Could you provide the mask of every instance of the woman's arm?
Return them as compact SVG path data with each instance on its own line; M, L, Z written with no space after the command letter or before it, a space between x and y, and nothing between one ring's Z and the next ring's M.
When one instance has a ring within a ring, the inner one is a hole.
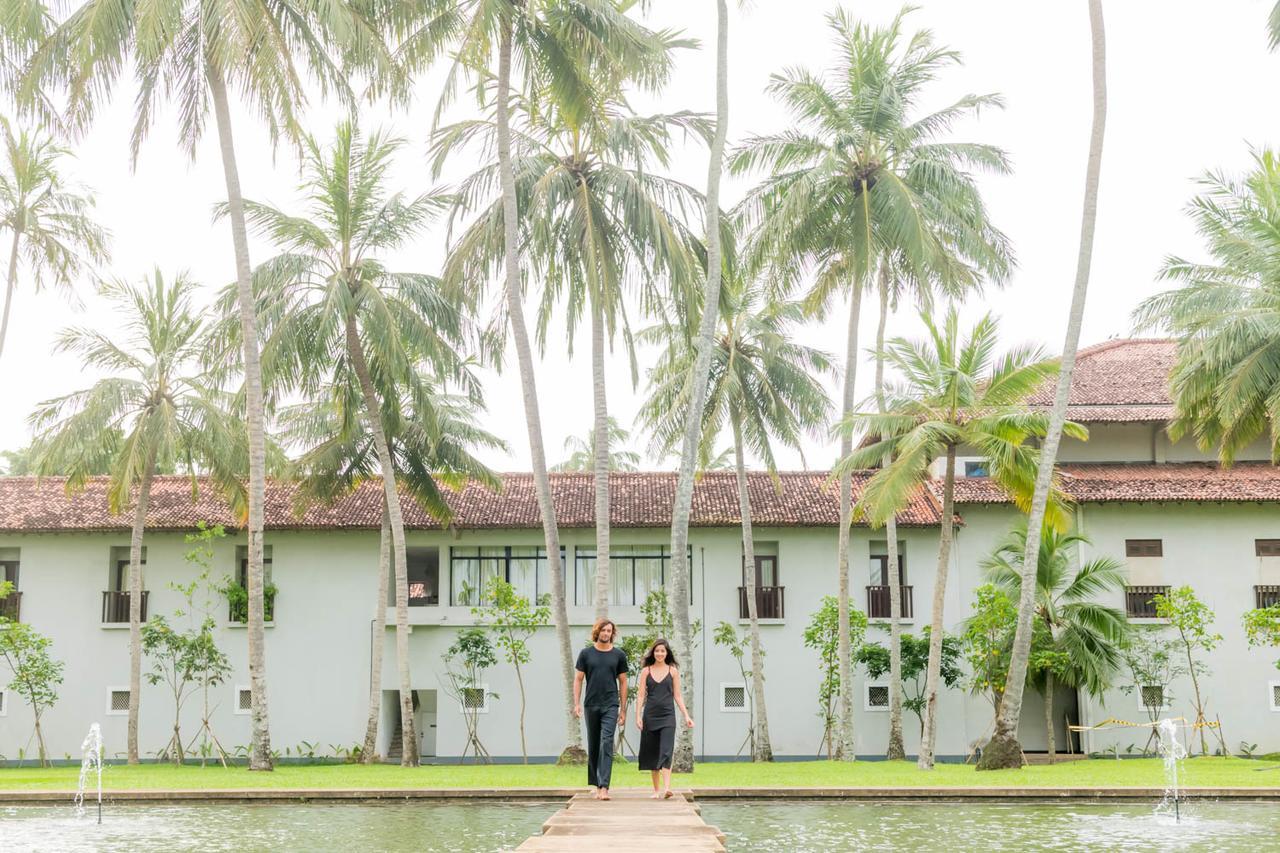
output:
M646 667L640 671L638 678L638 689L636 701L636 719L638 728L643 730L643 710L646 698L647 690L647 682L648 668Z
M694 728L694 722L688 713L682 695L680 675L678 669L672 668L671 675L672 679L672 687L674 700L684 717L685 723L688 728Z

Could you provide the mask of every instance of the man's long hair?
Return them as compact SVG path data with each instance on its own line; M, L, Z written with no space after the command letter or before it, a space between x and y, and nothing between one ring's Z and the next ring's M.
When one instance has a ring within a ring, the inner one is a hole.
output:
M605 618L600 618L594 624L590 636L593 643L599 641L599 637L604 626L611 626L613 630L611 640L616 642L618 634L618 630L616 624L611 619Z

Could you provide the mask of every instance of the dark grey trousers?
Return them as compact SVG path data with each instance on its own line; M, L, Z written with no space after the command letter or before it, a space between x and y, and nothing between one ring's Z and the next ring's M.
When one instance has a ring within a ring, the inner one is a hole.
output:
M588 785L607 789L610 785L612 768L614 742L619 711L619 706L615 705L599 707L584 707L584 714L587 731L588 762L587 767Z

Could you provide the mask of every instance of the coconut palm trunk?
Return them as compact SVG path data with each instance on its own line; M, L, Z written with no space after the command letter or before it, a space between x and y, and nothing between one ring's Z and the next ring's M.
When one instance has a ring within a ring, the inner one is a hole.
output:
M273 770L270 740L265 664L263 540L265 489L265 420L257 325L251 283L251 271L243 199L235 154L227 90L220 71L208 60L206 72L214 109L227 194L228 213L233 239L243 354L249 460L247 531L247 635L251 699L251 731L250 770Z
M154 458L149 457L146 463L147 467L140 481L131 532L129 574L130 681L129 686L129 702L127 726L127 763L139 764L138 728L140 699L142 651L140 631L143 589L143 570L142 551L146 517L154 471Z
M752 761L772 761L773 756L769 734L764 688L763 655L760 637L757 602L756 572L751 508L745 464L741 423L740 416L735 413L731 418L734 442L735 466L740 512L742 520L742 536L744 560L744 583L748 614L752 669L752 704L754 711L754 730L752 740Z
M693 371L689 378L690 392L672 518L672 549L671 556L673 625L676 643L687 661L681 672L682 692L686 707L692 717L695 701L692 627L689 618L691 575L688 551L688 534L695 470L710 371L714 334L717 323L722 277L722 252L720 228L720 187L728 122L728 13L726 0L717 0L717 23L716 122L709 158L705 213L707 266L700 323L695 343L697 352ZM692 730L681 727L673 762L674 772L692 772L694 763Z
M890 634L889 735L886 757L889 761L905 759L902 719L901 625L902 607L896 515L891 512L885 520L886 546L886 576L883 582L888 585L890 606ZM889 310L889 266L886 260L881 269L879 293L880 300L876 342L875 385L878 413L885 414L884 356L885 334ZM892 461L891 455L886 453L883 465L887 467Z
M610 589L610 510L609 487L610 466L609 451L609 424L606 394L605 367L605 322L602 309L599 303L601 296L595 295L591 301L592 369L594 416L593 439L593 457L595 500L596 567L594 604L596 619L607 618L609 611Z
M366 730L361 757L362 763L369 764L375 762L381 710L382 675L385 639L385 620L387 604L391 554L389 517L385 498L382 507L382 519L380 532L379 575L371 637L369 700Z
M1050 670L1046 675L1044 694L1045 716L1048 760L1050 764L1056 763L1056 742L1053 710L1054 706L1054 696L1055 682L1053 674Z
M3 315L0 319L0 355L2 355L7 334L12 298L17 282L17 274L19 250L21 231L15 228L12 237L10 258L9 258Z
M409 644L407 561L403 516L393 462L382 421L380 404L358 334L354 315L349 315L344 322L348 355L359 382L366 416L380 466L388 525L391 535L395 574L396 641L402 733L402 749L401 766L414 767L420 763L420 752L413 715L413 693Z
M942 515L940 527L938 560L934 584L929 649L926 671L924 718L924 730L918 756L919 769L932 770L934 765L937 728L937 708L939 689L945 595L954 528L954 491L956 456L955 444L948 444L946 455Z
M1092 47L1093 111L1075 282L1054 402L1047 431L1042 444L1029 519L1017 626L1005 693L992 738L983 750L977 769L1017 768L1021 766L1022 754L1017 735L1030 652L1035 601L1035 580L1042 527L1058 449L1065 421L1072 374L1076 357L1088 287L1097 214L1097 205L1106 118L1107 96L1105 56L1105 32L1101 0L1088 0Z
M532 473L544 532L547 559L552 588L552 606L561 668L566 745L560 760L585 761L580 724L573 712L574 663L571 648L558 531L545 454L531 347L524 312L517 248L519 223L514 172L512 163L509 97L512 67L512 21L505 17L500 25L498 60L496 115L498 156L503 208L505 269L504 286L507 311L519 367L529 441Z
M838 640L839 712L836 752L836 759L851 761L856 759L853 710L852 653L849 640L850 618L849 554L852 517L852 472L846 472L841 475L839 485L839 522L837 546L838 592ZM853 413L858 352L858 333L861 303L861 286L856 282L852 290L847 334L847 346L840 418L846 419ZM846 433L841 437L840 459L851 454L853 447L852 433Z

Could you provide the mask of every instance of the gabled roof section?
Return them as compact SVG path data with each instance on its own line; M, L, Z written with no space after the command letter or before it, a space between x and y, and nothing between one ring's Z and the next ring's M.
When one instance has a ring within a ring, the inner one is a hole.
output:
M1169 421L1174 417L1174 407L1168 385L1169 375L1176 357L1176 342L1168 339L1116 339L1079 350L1073 373L1067 418L1082 423L1132 423ZM1030 398L1029 403L1034 406L1052 406L1056 385L1056 377Z
M117 531L130 529L131 514L110 515L107 508L107 477L91 478L84 490L68 496L63 478L0 477L0 532ZM835 527L838 523L838 490L827 472L781 472L776 481L763 471L747 475L754 524L763 527ZM370 480L332 506L311 506L298 515L293 509L298 487L288 483L268 482L264 512L268 530L379 529L381 517L381 485ZM498 493L476 483L446 492L456 529L538 529L541 525L532 475L526 473L503 474L503 487ZM611 525L620 528L658 528L670 526L677 476L674 472L615 473L611 477ZM238 521L209 485L202 482L194 499L188 477L156 477L147 514L148 530L190 530L200 521L238 528ZM735 475L731 472L707 472L694 488L691 524L696 527L733 527L741 524ZM565 529L594 527L594 490L592 474L558 473L550 475L558 525ZM901 526L937 526L941 509L929 489L921 488L898 518ZM407 498L403 500L405 523L411 529L442 529L442 525ZM854 500L859 496L869 474L854 475Z
M1136 502L1280 502L1280 468L1267 463L1240 463L1226 469L1216 463L1193 463L1089 464L1063 464L1059 470L1063 490L1072 499L1081 503ZM956 505L1007 504L1011 501L999 486L987 478L957 478L955 486ZM934 488L939 491L942 483L935 481Z

